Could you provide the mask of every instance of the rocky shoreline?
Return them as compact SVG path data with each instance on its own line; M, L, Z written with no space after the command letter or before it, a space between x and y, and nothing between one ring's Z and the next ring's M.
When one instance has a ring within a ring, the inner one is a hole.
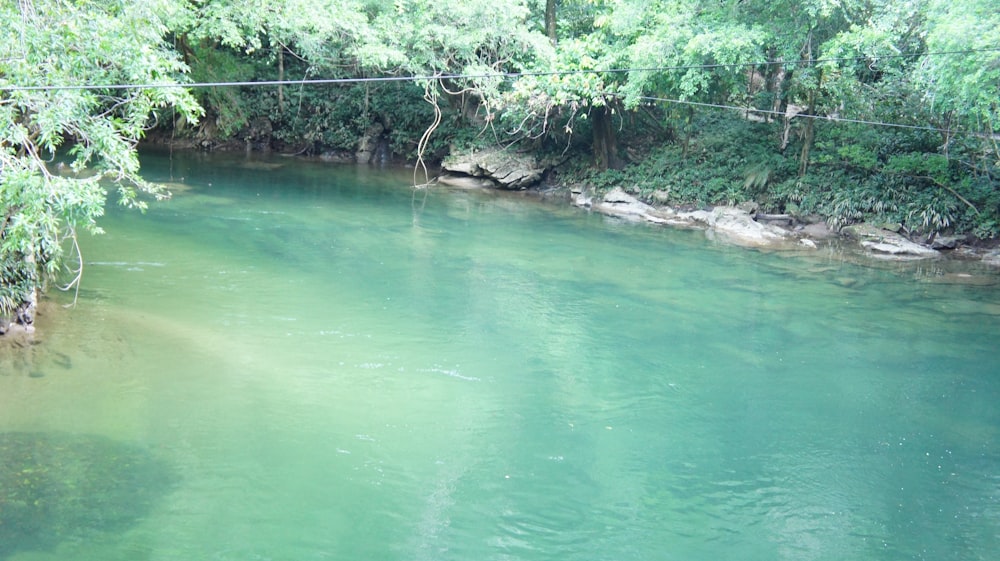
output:
M816 250L828 243L851 243L863 254L879 260L898 261L935 259L950 257L979 261L1000 271L1000 247L995 245L984 247L968 244L965 237L938 235L916 241L905 235L899 225L852 224L834 231L820 216L801 217L761 213L755 204L688 209L665 205L667 194L654 192L650 201L643 201L619 187L600 195L584 185L555 189L577 207L620 219L674 227L702 229L715 238L740 246L781 250ZM549 166L528 155L496 150L489 150L451 156L443 162L438 182L449 187L467 189L538 190Z
M452 188L515 191L531 193L549 200L558 200L587 211L627 221L642 222L669 227L703 230L711 238L741 247L786 251L810 252L834 245L854 249L854 253L879 261L900 261L956 259L971 263L981 263L989 278L1000 272L1000 243L985 246L967 243L965 237L937 235L917 242L902 233L899 225L853 224L834 231L821 216L802 217L761 213L754 204L705 208L682 208L666 204L667 194L654 192L649 201L643 201L619 187L602 194L586 186L546 186L543 180L552 168L552 163L541 163L531 156L495 150L450 157L442 163L439 174L432 182ZM16 318L0 318L0 341L20 347L36 344L33 311L38 309L34 303ZM972 280L972 275L958 274L965 279Z

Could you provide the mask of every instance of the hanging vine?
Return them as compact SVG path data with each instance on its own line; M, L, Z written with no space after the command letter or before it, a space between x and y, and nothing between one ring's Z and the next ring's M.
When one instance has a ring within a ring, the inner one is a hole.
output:
M429 185L430 181L429 172L424 157L425 152L430 140L431 136L441 123L443 113L438 102L439 97L436 86L440 83L441 77L440 73L435 75L434 80L430 80L425 83L425 90L423 99L433 106L434 116L432 122L424 132L419 141L417 147L417 160L414 167L413 178L414 188L423 188ZM424 182L418 184L417 179L418 170L423 170Z

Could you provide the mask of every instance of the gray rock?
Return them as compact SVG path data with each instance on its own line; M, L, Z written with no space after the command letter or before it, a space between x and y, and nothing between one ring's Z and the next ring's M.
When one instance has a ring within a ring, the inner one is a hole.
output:
M799 230L799 233L813 239L825 240L836 236L835 232L829 228L828 224L824 221L819 221L806 224Z
M601 201L593 205L593 209L604 214L621 217L638 219L643 218L653 212L656 209L649 205L640 201L620 188L616 188L605 194Z
M540 182L545 169L533 156L497 149L464 154L454 154L448 157L442 164L443 170L452 174L491 179L496 183L499 188L511 190L521 190Z
M930 243L930 247L937 250L948 249L955 249L960 244L965 241L965 236L954 236L938 235L933 238Z
M702 224L707 227L710 223L711 212L704 210L693 210L695 211L681 212L677 215L680 219Z
M840 231L845 235L858 241L862 247L866 248L876 256L903 258L925 258L936 257L940 255L938 251L911 241L900 234L869 224L863 223L846 226Z
M371 163L373 160L378 147L379 136L384 133L384 127L381 123L376 123L367 130L359 140L357 149L355 153L355 158L358 163Z
M670 190L669 189L665 190L657 190L652 193L652 200L660 204L667 204L670 200Z
M498 185L491 179L483 177L474 177L467 175L448 174L443 174L438 177L438 183L460 189L485 189L494 188Z
M757 222L778 225L785 227L790 227L795 223L796 219L792 216L788 214L768 214L757 212L753 212L752 215Z
M685 213L679 213L678 216L705 224L713 231L723 236L732 242L741 245L758 247L762 246L779 245L787 241L790 236L788 231L772 225L756 222L747 211L732 207L716 207L710 211L699 210Z
M755 221L747 211L730 207L716 207L712 212L712 220L709 224L716 230L740 241L756 245L765 245L775 241L784 241L789 235L787 230Z
M615 188L604 195L603 200L606 203L617 204L640 205L647 208L651 208L650 206L640 202L637 198L628 193L621 188Z
M474 161L446 161L443 165L444 169L455 174L478 177L484 175L483 169Z

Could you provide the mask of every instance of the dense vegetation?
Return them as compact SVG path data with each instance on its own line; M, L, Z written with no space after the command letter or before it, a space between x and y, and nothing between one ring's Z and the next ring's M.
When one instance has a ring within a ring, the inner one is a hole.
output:
M95 219L102 215L107 193L104 179L115 182L122 204L143 206L142 193L157 195L157 189L141 180L135 142L149 125L153 110L170 105L193 118L200 110L192 97L181 88L93 89L22 89L26 86L78 86L82 84L169 83L187 68L162 37L164 30L158 14L169 8L170 1L133 3L126 0L95 2L34 1L0 2L0 109L0 321L14 314L20 323L30 323L38 288L59 273L60 256L68 246L74 248L78 230L100 231ZM65 154L63 167L52 164L59 151ZM79 274L68 286L79 283Z
M138 175L134 144L148 129L210 149L222 145L305 154L340 154L367 159L390 153L408 160L434 161L455 150L497 144L562 160L561 174L598 187L618 185L638 194L657 192L677 204L714 204L756 200L767 212L822 215L835 225L870 219L895 224L915 235L954 231L985 239L1000 237L1000 16L992 0L469 0L461 3L424 0L159 0L151 1L23 0L0 5L0 110L0 316L25 309L36 286L56 272L59 255L80 228L94 229L103 204L106 177L115 180L124 203L140 205L147 187ZM248 82L326 80L328 82L230 87L24 90L22 86ZM72 170L93 169L97 174L54 173L50 160L67 145Z

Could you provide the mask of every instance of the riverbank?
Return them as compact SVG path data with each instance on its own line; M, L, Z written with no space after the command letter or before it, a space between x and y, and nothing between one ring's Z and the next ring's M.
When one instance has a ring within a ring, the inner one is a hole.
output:
M707 207L680 207L661 202L667 197L656 192L643 200L619 187L606 191L580 183L570 184L557 174L528 170L512 171L508 168L483 165L494 170L507 169L505 177L518 179L517 187L506 188L558 205L562 205L628 222L644 223L661 227L703 230L706 236L721 243L760 250L785 252L791 255L833 255L862 265L877 266L899 262L917 261L941 264L931 267L942 280L972 284L990 284L1000 281L1000 253L994 244L969 244L958 238L939 236L921 245L898 232L876 225L864 224L852 225L838 230L831 228L821 216L799 217L763 213L754 205ZM326 166L368 167L372 165L336 163L320 157L251 153L243 154L234 150L225 152L243 162L240 166L268 173L306 160ZM494 178L459 174L453 169L432 169L433 184L443 188L469 190L505 191ZM0 339L28 346L35 340L34 325L10 321L0 327ZM165 186L177 196L183 196L192 186L181 179ZM174 146L173 154L211 154L202 150ZM154 151L171 150L164 145L146 146Z
M708 208L692 209L646 203L618 188L598 196L591 195L583 187L571 190L571 204L607 215L675 227L704 229L712 236L736 245L757 248L809 250L834 242L839 245L853 244L860 253L876 259L904 261L953 257L981 261L1000 270L1000 252L994 243L975 245L966 244L964 236L930 236L921 241L916 241L905 235L899 226L864 223L851 224L835 230L820 216L810 216L803 220L786 214L774 215L759 212L756 204L752 203L736 206L717 206Z
M922 260L949 260L983 265L1000 275L1000 240L978 240L962 235L908 236L901 224L860 222L838 228L830 226L828 218L820 215L771 214L761 211L758 203L750 202L734 206L699 206L669 204L670 192L654 191L642 199L617 186L609 190L596 187L576 178L568 179L558 171L566 161L546 161L527 154L500 150L483 150L449 156L429 170L430 184L463 190L521 191L558 204L564 204L626 221L643 222L666 227L703 230L712 239L742 247L782 251L807 252L835 246L838 251L855 252L858 263L899 262ZM290 154L247 152L248 158L276 158L320 162L333 166L344 165L413 168L413 163L356 163L346 158L332 158L327 155L309 156ZM183 140L171 144L161 140L147 147L196 152L205 151ZM217 146L213 151L235 154L243 151L238 145Z
M669 227L702 229L709 236L724 242L746 247L801 251L816 250L828 244L851 248L866 258L887 261L904 261L934 259L955 259L982 263L1000 272L1000 243L996 240L976 240L964 235L933 235L919 237L907 235L901 224L859 222L838 228L830 226L828 218L818 215L769 214L761 211L757 203L749 202L734 206L680 206L668 204L670 192L654 191L643 200L617 186L605 191L578 181L547 183L542 178L551 175L542 163L530 157L512 157L502 161L492 152L487 157L473 155L446 160L437 181L452 188L473 189L529 190L551 200L560 200L579 208L628 221L643 222Z

